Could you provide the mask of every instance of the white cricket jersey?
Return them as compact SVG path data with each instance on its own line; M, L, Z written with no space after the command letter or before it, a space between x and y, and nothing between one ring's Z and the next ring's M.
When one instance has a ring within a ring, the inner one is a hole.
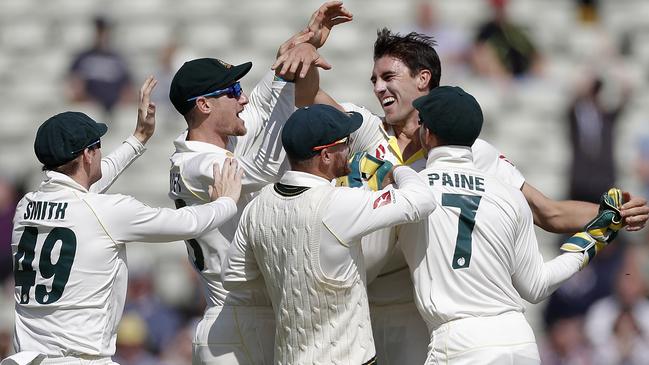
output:
M413 302L412 283L403 254L396 245L399 238L398 226L375 232L363 238L362 245L368 271L368 295L371 304L385 305ZM364 108L350 103L342 103L343 108L348 111L354 111L360 113L364 119L360 128L351 135L351 146L352 153L364 151L380 159L389 161L396 165L407 165L418 172L423 170L426 165L426 155L422 149L404 161L392 127L383 122L383 118L376 115ZM494 147L484 140L477 139L472 148L474 159L474 165L480 170L499 177L503 181L519 190L525 182L524 178L512 163Z
M443 146L430 151L426 168L420 174L427 179L436 199L441 205L424 222L400 226L400 246L411 269L415 290L415 302L431 330L446 322L461 318L496 315L508 312L524 312L522 298L535 303L545 298L562 283L578 271L583 258L583 253L565 253L545 264L540 253L534 232L532 212L520 190L477 168L473 165L471 149L457 146Z
M393 172L399 189L389 188L376 192L349 188L334 188L328 180L314 175L293 171L286 172L278 184L267 187L246 207L223 269L224 284L232 287L265 285L271 296L277 325L275 339L276 343L275 364L331 363L348 364L364 364L375 355L365 285L365 272L360 242L362 236L379 228L424 219L435 207L435 203L423 180L412 169L400 167Z
M127 289L126 242L161 242L185 239L215 228L236 213L236 205L231 198L222 198L205 206L180 210L151 208L128 196L90 192L66 175L48 170L38 191L29 193L17 204L12 237L15 281L15 321L14 346L16 351L34 351L50 356L112 356L115 351L116 329L122 313ZM109 172L102 186L106 187L133 158L113 159L118 168Z
M181 134L174 142L176 150L171 156L170 183L169 197L179 206L195 206L209 201L208 187L213 183L213 164L218 163L221 167L227 157L235 158L244 172L242 194L238 204L239 214L243 208L262 187L269 183L277 181L284 167L285 153L281 145L281 130L286 120L294 110L294 84L280 81L273 81L273 73L269 71L253 90L249 97L249 102L239 116L244 120L247 130L247 135L230 139L229 145L224 149L212 144L198 141L186 141L187 131ZM246 290L230 293L223 288L221 281L221 262L234 235L239 219L238 214L218 229L185 242L194 267L199 274L208 306L228 304L253 305L270 305L270 301L265 291Z

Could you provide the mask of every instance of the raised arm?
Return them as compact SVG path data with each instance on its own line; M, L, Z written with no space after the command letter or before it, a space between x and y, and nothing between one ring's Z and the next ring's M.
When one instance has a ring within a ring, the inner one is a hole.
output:
M353 15L343 5L343 1L330 1L325 3L313 13L306 28L301 31L286 42L279 50L277 60L272 67L280 77L296 81L296 106L300 107L317 103L331 105L344 111L337 102L319 88L319 76L317 68L329 69L332 67L315 51L324 45L330 34L333 27L353 20Z
M158 82L153 76L149 76L144 82L140 90L139 96L138 115L135 130L132 136L128 137L121 146L102 159L101 164L102 178L90 187L90 192L101 193L106 191L129 165L145 152L144 146L153 134L155 129L155 104L150 101L150 96L152 91Z

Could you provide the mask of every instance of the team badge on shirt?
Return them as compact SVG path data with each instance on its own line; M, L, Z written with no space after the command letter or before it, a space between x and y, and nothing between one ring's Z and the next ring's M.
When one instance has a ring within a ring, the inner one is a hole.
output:
M385 192L374 201L373 205L373 209L376 209L386 205L391 204L394 202L393 195L393 190L390 190Z
M501 154L499 155L499 159L503 160L511 165L515 167L515 165L508 159L507 158L505 155Z
M375 151L375 157L381 160L384 160L386 151L385 146L383 146L382 144L378 146Z

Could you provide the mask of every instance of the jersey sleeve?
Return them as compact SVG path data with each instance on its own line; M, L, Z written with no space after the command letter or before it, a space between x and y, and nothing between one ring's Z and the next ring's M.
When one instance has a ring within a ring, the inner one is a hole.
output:
M209 186L214 182L213 166L216 162L221 168L228 155L226 150L217 152L209 152L196 154L189 158L183 160L180 169L180 177L183 181L184 186L196 197L202 201L209 202ZM248 182L247 177L247 173L244 169L244 175L242 179L242 185Z
M268 72L252 91L249 97L249 102L240 116L245 122L247 133L243 136L236 138L234 142L234 152L238 160L245 170L249 182L262 186L271 182L275 182L283 167L285 156L281 143L281 131L285 122L295 109L295 93L294 84L281 81L273 81L273 72Z
M532 213L520 191L514 191L514 196L519 207L518 227L517 236L515 241L512 280L514 286L522 298L532 303L537 303L546 298L568 279L579 270L583 253L564 253L545 263L539 250L534 230Z
M346 188L336 188L323 222L327 228L343 245L347 245L378 229L393 226L398 224L416 222L428 216L436 206L434 195L421 176L408 167L403 166L395 168L394 175L398 190L391 186L385 189L375 192L362 189Z
M238 226L232 242L227 251L227 253L222 265L222 274L223 284L226 289L231 290L243 287L254 287L264 283L260 280L262 275L256 260L251 242L251 238L248 232L248 220L246 217L249 211L245 208L240 223Z
M114 182L129 165L143 154L146 149L144 145L134 136L129 136L119 147L101 160L102 179L90 186L89 192L102 193L109 189Z
M496 177L505 183L517 189L521 189L525 181L524 177L507 157L501 153L492 145L481 139L477 139L472 147L472 151L474 158L474 165L480 170Z
M222 197L207 204L184 207L179 209L159 208L153 208L146 205L129 196L121 195L110 195L109 199L98 200L102 197L86 198L86 202L92 211L97 217L108 235L115 243L140 242L168 242L180 240L185 240L200 236L204 233L215 229L234 216L237 211L236 203L230 197Z
M358 152L365 152L372 153L383 140L387 138L382 126L382 122L381 118L364 108L351 103L341 103L340 105L348 112L352 111L360 113L363 118L361 126L354 132L350 135L350 150L351 154Z

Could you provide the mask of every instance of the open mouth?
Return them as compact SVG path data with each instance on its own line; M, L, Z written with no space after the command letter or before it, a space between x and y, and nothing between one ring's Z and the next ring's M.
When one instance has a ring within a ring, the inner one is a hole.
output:
M383 107L387 107L393 104L396 100L394 97L388 96L382 100L382 105Z

